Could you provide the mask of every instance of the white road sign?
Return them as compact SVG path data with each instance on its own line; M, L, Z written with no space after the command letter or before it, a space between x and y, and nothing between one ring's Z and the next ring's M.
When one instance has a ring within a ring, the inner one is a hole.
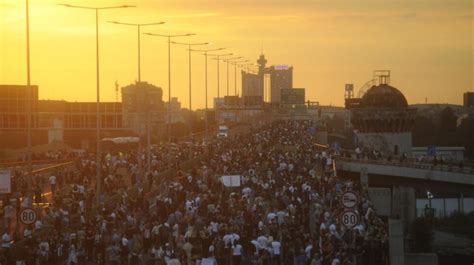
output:
M341 198L343 206L346 208L353 208L357 206L358 202L358 196L355 192L349 191L347 191L343 193Z
M11 171L9 170L0 170L0 193L2 194L6 194L11 193Z
M35 210L30 208L24 208L19 212L19 216L18 217L22 224L27 225L33 224L36 222L37 218L37 214Z
M346 210L341 216L340 222L347 228L350 229L356 226L359 222L359 216L356 211L350 210Z

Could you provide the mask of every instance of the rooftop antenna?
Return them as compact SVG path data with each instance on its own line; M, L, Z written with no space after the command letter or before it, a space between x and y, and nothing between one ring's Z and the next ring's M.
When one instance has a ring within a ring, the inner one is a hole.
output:
M118 91L119 89L119 85L116 79L115 84L115 99L117 103L119 100L119 95Z

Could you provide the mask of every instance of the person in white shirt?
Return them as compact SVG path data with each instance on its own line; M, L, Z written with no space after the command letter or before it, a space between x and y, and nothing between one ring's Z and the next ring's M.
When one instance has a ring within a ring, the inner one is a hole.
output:
M56 184L57 179L55 175L51 175L49 178L50 185L51 189L51 191L54 195Z
M234 246L232 248L232 259L233 265L241 265L242 259L242 246L239 242L239 240L235 240L234 242Z
M278 265L280 264L281 248L281 243L278 241L274 239L271 243L272 254L273 264Z

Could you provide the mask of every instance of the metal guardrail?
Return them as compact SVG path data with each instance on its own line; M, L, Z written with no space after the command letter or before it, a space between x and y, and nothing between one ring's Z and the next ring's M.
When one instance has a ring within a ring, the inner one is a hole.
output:
M29 163L26 161L10 161L4 162L0 161L0 168L12 167L25 166ZM58 163L72 161L74 160L70 159L47 159L45 160L36 160L32 161L32 163L33 165L38 164L47 164Z
M49 171L55 169L59 168L60 167L66 166L73 165L75 161L71 161L67 162L54 165L39 169L33 170L32 173L36 174Z
M385 165L388 166L404 167L417 169L432 170L439 171L452 172L468 174L474 174L474 167L470 166L465 167L461 167L450 164L442 164L434 165L429 163L409 162L411 161L403 162L389 161L382 159L378 160L364 159L358 159L343 157L339 157L338 160L350 162L355 162L367 164Z

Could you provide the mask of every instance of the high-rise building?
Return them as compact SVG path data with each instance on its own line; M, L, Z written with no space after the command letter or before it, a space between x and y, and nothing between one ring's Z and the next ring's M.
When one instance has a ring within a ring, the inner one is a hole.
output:
M159 126L163 124L164 118L164 104L162 99L163 93L161 88L145 82L136 82L136 83L121 88L122 97L123 125L126 127L132 128L132 130L142 135L146 133L148 123L151 127L151 130L157 130Z
M275 65L277 66L272 66L267 70L270 74L270 103L281 103L281 89L289 89L293 88L293 67L286 65Z
M465 92L464 94L464 98L463 103L464 101L464 107L474 107L474 92Z
M185 122L184 118L181 114L180 109L181 111L181 103L178 99L177 97L171 97L171 101L169 102L165 102L164 107L165 105L165 111L167 114L165 119L165 123L172 123L170 124L177 123L183 123Z
M259 105L263 104L263 89L261 81L261 76L258 74L248 73L242 70L242 97L243 105L247 106L252 105Z

